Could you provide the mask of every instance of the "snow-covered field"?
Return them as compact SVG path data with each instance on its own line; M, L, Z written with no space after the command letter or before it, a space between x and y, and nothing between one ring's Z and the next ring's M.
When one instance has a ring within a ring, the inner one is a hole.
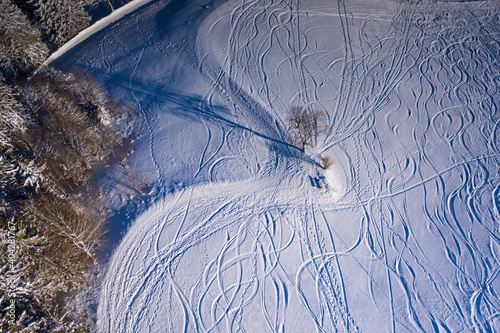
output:
M500 73L500 14L498 2L429 2L421 5L387 0L158 0L125 15L50 60L59 68L82 67L98 76L116 97L139 109L143 133L132 158L139 169L154 178L160 194L157 203L137 217L113 254L103 283L98 312L98 332L492 332L500 330ZM288 110L296 106L313 109L324 115L324 130L305 154L291 145L286 128ZM327 154L334 162L328 170L322 170L317 161Z

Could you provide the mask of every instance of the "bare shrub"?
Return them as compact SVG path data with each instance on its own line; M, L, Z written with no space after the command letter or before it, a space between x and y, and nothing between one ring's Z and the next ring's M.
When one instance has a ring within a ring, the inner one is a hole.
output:
M323 169L327 170L333 163L332 159L327 155L322 155L320 159L320 163L323 168Z
M136 167L131 167L128 165L123 165L123 171L119 177L107 177L113 181L117 189L122 193L127 196L131 197L135 195L145 196L150 188L151 179L145 174L139 171L138 171Z
M127 173L126 171L126 178L127 182L131 188L133 188L139 195L144 196L149 186L150 181L148 177L143 173L139 172L136 168L129 168Z
M293 144L304 151L307 146L312 146L314 137L315 139L321 132L321 127L322 120L321 114L317 111L302 107L295 106L290 108L288 119L289 129Z

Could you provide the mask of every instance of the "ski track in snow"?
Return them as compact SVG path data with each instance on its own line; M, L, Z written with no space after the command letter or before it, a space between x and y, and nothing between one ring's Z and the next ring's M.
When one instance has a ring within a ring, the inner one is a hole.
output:
M494 2L441 2L423 5L382 1L318 0L287 0L195 1L156 1L109 27L66 58L62 53L53 61L57 67L82 66L104 80L114 94L134 104L144 122L144 137L134 155L142 171L155 173L163 195L156 205L138 217L113 254L103 286L98 312L98 332L492 332L500 330L500 178L500 90L500 16ZM322 112L327 124L307 156L288 144L286 113L291 106L303 106ZM316 161L324 153L335 161L323 189L314 186L323 172Z

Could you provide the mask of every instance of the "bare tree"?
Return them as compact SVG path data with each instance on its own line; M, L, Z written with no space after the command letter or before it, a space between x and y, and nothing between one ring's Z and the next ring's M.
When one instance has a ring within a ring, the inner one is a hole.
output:
M113 101L102 86L90 76L82 73L75 75L63 73L51 68L43 68L23 86L21 93L21 99L25 108L30 111L30 116L34 120L29 123L27 134L19 137L28 148L46 168L49 178L55 180L59 185L71 190L89 181L93 165L105 162L115 155L115 149L122 143L125 136L118 128L121 123L127 121L128 110Z
M105 230L104 226L106 217L102 215L91 202L75 203L50 195L45 195L37 200L30 208L32 214L37 220L37 224L44 229L50 234L54 234L71 244L75 250L84 254L94 263L95 258L95 251L103 241Z
M304 151L305 147L313 144L313 139L316 138L321 131L321 114L317 111L302 107L294 106L290 109L288 117L289 130L290 132L293 144Z

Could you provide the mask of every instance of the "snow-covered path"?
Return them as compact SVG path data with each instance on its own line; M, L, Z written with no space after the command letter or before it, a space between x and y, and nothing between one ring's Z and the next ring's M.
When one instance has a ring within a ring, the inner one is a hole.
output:
M141 170L154 176L164 198L137 218L113 255L103 285L98 314L99 332L358 332L491 332L500 330L500 142L500 13L495 2L438 2L423 5L374 0L244 0L238 1L158 0L106 28L54 60L58 67L82 66L103 80L115 96L132 104L141 114L144 134L133 157ZM324 130L306 155L288 144L287 111L296 105L316 110L324 116ZM323 171L317 162L321 155L329 155L334 162L331 168Z

